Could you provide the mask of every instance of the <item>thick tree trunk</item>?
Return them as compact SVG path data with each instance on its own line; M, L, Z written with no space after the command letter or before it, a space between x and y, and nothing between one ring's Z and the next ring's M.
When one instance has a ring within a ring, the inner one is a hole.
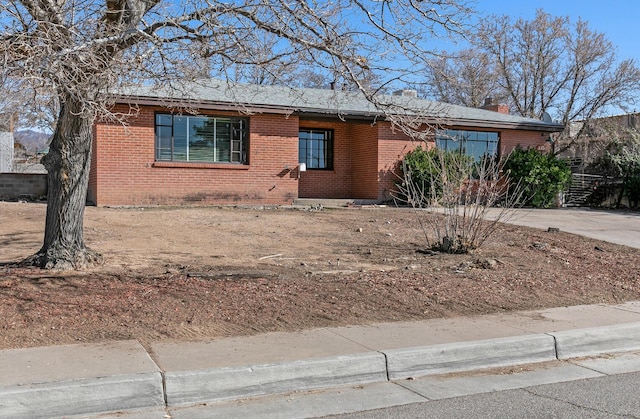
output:
M92 126L95 119L82 108L83 104L79 100L71 99L62 104L58 121L48 154L42 160L48 172L47 210L44 243L39 252L25 260L24 263L48 269L57 269L64 270L84 268L99 263L102 259L100 255L86 247L83 237L83 222L90 167L92 140Z

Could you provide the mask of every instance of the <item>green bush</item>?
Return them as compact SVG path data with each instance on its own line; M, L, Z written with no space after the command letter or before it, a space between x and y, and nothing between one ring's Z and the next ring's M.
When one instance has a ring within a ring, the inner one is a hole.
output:
M425 151L421 146L405 155L403 169L405 172L404 181L412 183L412 190L418 191L422 199L434 201L441 201L443 197L445 183L459 187L466 181L474 168L474 160L471 156L462 155L458 152L450 151L445 151L435 148L431 148Z
M534 148L525 150L518 146L507 158L504 165L504 171L512 185L519 184L524 190L521 205L546 208L555 206L558 194L567 188L571 182L571 171L567 163L551 154L544 154Z

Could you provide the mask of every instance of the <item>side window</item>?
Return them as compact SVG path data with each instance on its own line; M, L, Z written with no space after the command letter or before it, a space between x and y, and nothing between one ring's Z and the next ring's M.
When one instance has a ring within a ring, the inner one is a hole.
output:
M156 134L156 147L155 160L172 160L173 146L173 120L171 115L161 114L156 114L155 128Z

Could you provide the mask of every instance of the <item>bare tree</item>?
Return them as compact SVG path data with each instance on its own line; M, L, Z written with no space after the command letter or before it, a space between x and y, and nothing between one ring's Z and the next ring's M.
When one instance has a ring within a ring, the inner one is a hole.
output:
M553 17L539 10L535 19L530 22L520 18L515 22L507 16L498 17L494 16L482 21L474 37L476 45L492 57L498 77L499 83L515 112L523 116L538 118L554 104L554 99L559 96L571 76L562 70L569 63L568 56L563 55L564 42L570 38L569 22L567 18ZM491 34L484 32L488 30L498 31Z
M481 21L468 37L473 40L471 49L445 60L444 64L433 60L430 76L434 84L443 86L436 92L440 98L467 105L476 104L466 98L475 97L487 85L485 79L497 81L496 90L488 95L505 100L515 114L539 119L546 113L568 126L571 121L588 121L614 109L627 110L625 106L632 105L640 91L640 70L634 60L619 60L614 45L602 34L591 29L586 21L579 20L573 24L567 17L554 17L539 9L534 20L514 19L507 16L491 16ZM581 139L584 133L580 131L570 138L568 130L562 136L562 146L555 149L559 153ZM474 72L463 71L468 67L473 68L479 56L487 61L477 63L484 67ZM487 74L478 80L478 73L483 74L483 69Z
M113 92L124 83L155 83L166 86L186 77L244 75L245 68L263 69L274 63L285 66L303 55L316 71L332 76L338 75L373 101L376 91L363 81L363 76L372 72L385 75L386 80L402 80L406 71L397 64L422 72L415 62L430 52L424 46L434 37L460 31L470 10L464 0L412 1L321 0L310 2L299 0L250 0L231 2L216 0L189 0L182 2L154 0L5 0L0 6L0 61L6 74L27 84L35 94L52 95L59 110L49 152L43 162L48 171L48 199L44 242L41 250L26 262L42 267L62 269L79 268L98 262L101 256L86 247L83 238L83 216L89 174L93 124L96 118L121 118L109 112Z
M431 60L427 75L426 94L439 101L471 107L478 107L482 106L486 98L505 99L494 96L501 93L498 84L497 74L490 56L485 52L478 49L468 48L453 54L442 53L440 57Z

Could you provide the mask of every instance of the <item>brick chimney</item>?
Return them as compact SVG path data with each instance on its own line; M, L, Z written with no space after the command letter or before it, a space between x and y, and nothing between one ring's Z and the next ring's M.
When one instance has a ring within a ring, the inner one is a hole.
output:
M403 90L398 90L393 92L394 97L395 96L400 96L417 98L417 90L409 89L401 89Z
M509 109L507 105L505 104L494 104L493 102L493 98L489 97L484 100L484 103L481 109L492 111L504 114L509 114Z

